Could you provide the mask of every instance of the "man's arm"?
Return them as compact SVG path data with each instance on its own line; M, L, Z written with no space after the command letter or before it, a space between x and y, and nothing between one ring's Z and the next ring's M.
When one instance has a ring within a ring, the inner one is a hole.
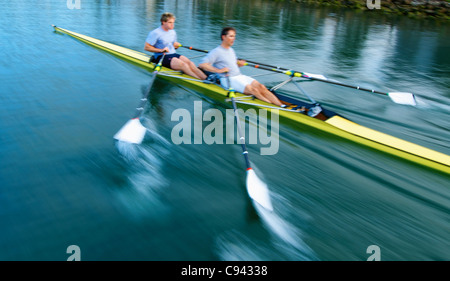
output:
M156 48L148 43L149 42L145 42L145 45L144 50L148 51L149 52L158 53L167 52L170 50L166 47L162 49Z
M200 65L199 63L199 68L200 68L206 71L217 73L222 73L229 72L229 68L225 67L226 68L219 69L213 66L209 63L201 63Z

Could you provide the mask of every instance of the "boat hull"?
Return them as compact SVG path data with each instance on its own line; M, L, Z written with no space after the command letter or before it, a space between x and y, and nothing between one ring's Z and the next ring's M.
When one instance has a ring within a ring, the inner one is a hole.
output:
M412 162L444 173L450 175L450 156L404 140L367 128L348 120L341 116L336 114L332 114L323 120L310 117L304 114L288 111L279 110L279 116L280 122L286 123L295 127L304 126L323 132L334 135L352 142L366 146ZM69 35L87 44L104 51L143 68L153 71L154 64L150 62L150 56L144 53L136 51L104 41L54 26L56 31ZM183 85L210 98L220 102L226 106L231 106L226 101L228 92L224 89L217 85L205 83L199 80L197 81L191 77L184 74L175 73L170 76L161 76L161 78ZM252 105L242 104L241 107L246 108L257 108L271 105L259 100L253 99ZM162 72L171 70L163 67ZM237 93L237 98L244 95ZM188 80L181 78L188 78Z

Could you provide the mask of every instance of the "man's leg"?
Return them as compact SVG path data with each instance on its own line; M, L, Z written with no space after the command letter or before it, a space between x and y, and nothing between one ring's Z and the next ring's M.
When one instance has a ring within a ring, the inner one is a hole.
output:
M190 60L186 57L185 56L181 56L179 59L186 63L191 70L191 71L195 73L197 75L194 77L200 78L198 79L205 80L207 77L207 75L202 71Z
M190 61L190 60L183 56L179 57L181 58L173 58L170 65L173 70L180 70L184 73L199 79L204 80L206 79L206 75L200 70L195 66L195 64Z
M245 87L244 94L253 95L258 99L280 106L284 104L271 92L262 84L255 80L253 82Z

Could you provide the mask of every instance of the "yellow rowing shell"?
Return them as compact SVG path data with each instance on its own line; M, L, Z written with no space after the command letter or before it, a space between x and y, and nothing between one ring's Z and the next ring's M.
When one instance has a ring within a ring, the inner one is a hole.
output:
M450 156L445 154L380 132L360 125L338 115L333 116L324 120L310 117L304 114L288 111L279 110L280 120L296 124L301 124L372 148L424 166L450 175ZM53 26L55 30L71 36L85 43L112 54L120 58L144 68L153 71L154 64L150 62L150 56L144 53L136 51L58 27ZM203 94L214 99L224 102L229 92L217 85L205 83L184 74L174 73L171 77L163 76L161 77L186 86ZM256 99L252 101L253 106L269 106L271 105ZM171 70L163 67L162 71L169 71ZM237 97L242 96L237 92ZM189 80L179 78L190 78Z

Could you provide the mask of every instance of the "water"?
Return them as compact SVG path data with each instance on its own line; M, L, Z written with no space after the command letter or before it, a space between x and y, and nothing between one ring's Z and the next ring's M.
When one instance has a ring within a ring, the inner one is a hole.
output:
M295 130L281 123L279 152L271 156L259 155L261 145L248 145L251 160L258 174L268 185L275 212L271 215L252 207L245 190L245 168L239 145L174 145L169 137L176 122L171 121L171 113L178 107L193 111L194 101L203 100L203 109L225 108L163 80L156 80L143 123L152 131L141 146L133 147L114 143L112 136L131 116L150 78L150 73L52 30L52 24L141 51L148 32L159 25L160 14L169 10L177 15L176 28L181 44L212 50L219 42L219 32L223 26L232 25L239 31L235 48L240 57L320 74L349 83L386 91L412 91L418 96L418 108L393 104L388 98L317 82L303 83L304 89L324 105L361 124L449 154L450 64L450 29L448 24L356 12L337 9L313 8L298 4L258 1L81 1L81 9L69 9L65 0L30 2L26 1L1 1L0 112L0 260L67 260L66 250L71 244L80 246L82 260L365 260L371 255L365 252L370 245L380 246L382 260L450 260L449 177L369 149L309 130ZM278 74L257 78L271 85L286 79ZM262 74L257 70L243 68L246 74ZM182 54L192 57L199 54L180 49ZM288 93L295 94L295 87L284 88Z

